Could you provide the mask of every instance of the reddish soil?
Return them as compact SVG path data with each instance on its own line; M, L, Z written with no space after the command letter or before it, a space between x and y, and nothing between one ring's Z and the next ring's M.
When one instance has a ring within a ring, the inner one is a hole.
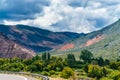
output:
M92 39L87 41L83 46L86 47L84 46L89 46L98 42L104 39L106 37L103 35L99 35L97 36Z
M62 51L74 48L76 46L74 44L70 43L71 44L66 44L63 46L62 46L60 50Z

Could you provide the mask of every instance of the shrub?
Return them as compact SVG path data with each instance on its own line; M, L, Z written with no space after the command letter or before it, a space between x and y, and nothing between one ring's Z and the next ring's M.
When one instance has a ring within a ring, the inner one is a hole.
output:
M12 68L11 71L15 72L19 72L20 70L20 68Z
M119 65L120 67L120 62L111 62L109 66L110 66L111 69L118 69Z
M60 76L63 78L67 79L74 76L74 71L69 67L65 67L61 73Z
M55 73L54 69L53 71L52 69L50 72L50 75L54 75Z
M88 65L88 76L90 77L99 79L100 78L103 76L102 73L102 72L101 68L97 65Z
M114 80L120 80L120 72L118 71L115 71L111 72L111 73L108 77Z
M45 71L44 71L40 74L47 76L51 75L50 74L49 72Z
M104 77L99 80L112 80L114 79L106 78L108 77Z

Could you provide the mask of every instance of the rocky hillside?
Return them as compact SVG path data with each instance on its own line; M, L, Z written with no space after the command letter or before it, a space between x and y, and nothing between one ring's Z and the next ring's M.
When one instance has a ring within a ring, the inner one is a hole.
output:
M36 54L34 52L23 47L15 42L11 40L7 37L1 33L0 34L0 57L5 58L10 58L17 57L25 59L26 58L30 58L34 56Z
M98 57L103 56L101 57L112 59L116 58L120 56L120 20L119 20L114 23L100 30L89 33L85 35L83 35L78 38L76 38L76 39L64 45L63 45L61 49L66 53L68 52L69 53L71 52L76 54L77 55L81 53L79 52L83 49L87 49L93 52L94 54L94 56ZM66 47L67 46L69 45L67 44L72 45L73 45L72 47L70 46L70 48ZM67 49L62 49L65 48Z
M13 25L15 26L9 25L0 25L0 32L4 33L8 38L15 41L23 46L32 50L36 52L47 51L52 50L57 48L61 45L67 42L72 39L74 39L82 35L83 35L85 34L80 34L69 32L54 32L47 30L42 29L29 26L23 25Z

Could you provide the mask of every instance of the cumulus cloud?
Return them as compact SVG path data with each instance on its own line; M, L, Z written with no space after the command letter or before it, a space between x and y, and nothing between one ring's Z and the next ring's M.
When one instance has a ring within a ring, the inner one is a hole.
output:
M67 0L48 0L50 1L43 2L39 5L41 6L40 8L36 8L39 9L37 13L34 14L34 18L32 19L28 17L25 20L23 17L22 20L16 21L8 20L4 20L3 23L6 24L21 24L30 25L42 28L47 29L54 31L69 31L81 33L82 32L87 33L92 31L97 30L104 27L105 26L111 23L112 23L118 19L119 19L120 15L119 16L120 12L119 10L120 8L120 0L101 0ZM33 0L24 0L26 3L33 2ZM45 3L50 4L46 6L42 6L40 5L44 4L42 3L47 4ZM6 0L1 0L3 1L2 3ZM30 1L28 2L26 1ZM38 1L37 3L39 3ZM42 7L42 11L41 8ZM34 9L33 7L32 9ZM20 16L22 17L22 15Z

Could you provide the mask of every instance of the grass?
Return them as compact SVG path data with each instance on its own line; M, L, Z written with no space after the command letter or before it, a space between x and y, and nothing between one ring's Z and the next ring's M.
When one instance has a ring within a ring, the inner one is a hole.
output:
M120 20L118 20L118 21L101 30L90 33L85 36L82 36L76 39L71 41L72 44L73 42L76 46L76 48L64 51L57 51L51 52L53 55L63 57L61 58L65 58L67 56L65 55L71 53L75 54L76 59L77 59L78 61L81 50L86 49L90 50L93 54L95 58L102 57L105 59L108 59L113 61L117 59L120 55L120 36L119 38L120 34ZM98 35L103 35L105 36L105 40L104 38L103 40L92 45L88 47L86 47L80 48L80 45L85 44L88 40L93 38L97 36Z

